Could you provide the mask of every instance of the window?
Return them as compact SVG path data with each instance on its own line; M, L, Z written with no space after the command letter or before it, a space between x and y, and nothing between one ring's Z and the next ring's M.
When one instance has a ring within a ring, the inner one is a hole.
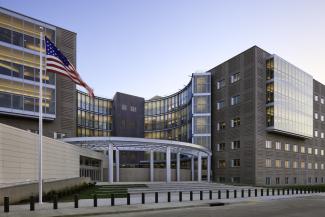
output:
M225 177L219 177L219 182L221 183L225 183L226 180Z
M219 160L218 163L218 168L226 168L226 161L224 160Z
M318 169L318 163L315 163L314 165L314 169Z
M317 121L318 117L318 113L316 111L314 114L314 117Z
M237 117L231 120L231 127L236 127L240 126L240 119L241 118Z
M324 170L324 163L321 163L321 170Z
M308 163L308 169L312 169L312 163Z
M220 109L224 108L225 102L224 104L224 100L221 100L217 102L217 110L222 110Z
M286 160L285 161L285 168L290 168L290 161Z
M300 165L301 169L305 169L305 162L303 161L302 160L300 164L302 165Z
M271 178L270 177L266 177L266 182L265 183L266 185L270 185L271 183Z
M281 160L275 160L275 167L277 168L281 168Z
M297 184L297 177L293 177L293 183L296 184Z
M223 151L225 151L225 143L219 143L221 144L217 144L217 150L218 152Z
M231 75L230 79L230 83L234 83L240 80L240 73L238 73L240 72L236 73L232 75Z
M312 182L312 178L310 177L308 177L308 183L311 183Z
M324 115L321 115L321 121L324 121Z
M315 101L318 101L318 95L315 95L314 98Z
M312 154L312 148L308 148L308 154Z
M232 183L240 183L240 177L232 177L231 179Z
M315 148L314 150L314 154L317 155L318 155L318 149Z
M279 185L280 183L280 177L276 177L276 184Z
M272 141L266 141L266 149L271 149L272 147Z
M293 168L296 169L298 168L298 162L297 161L293 161Z
M287 177L285 177L285 184L289 184L289 178Z
M290 144L285 144L285 151L290 151Z
M266 159L266 167L270 168L271 166L272 168L272 160L270 159Z
M280 142L276 142L276 150L281 150L281 143Z
M303 146L301 146L301 153L305 153L305 147Z
M217 89L220 89L225 86L225 79L221 79L223 80L219 80L217 83Z
M322 150L320 152L322 157L323 155L324 157L324 150Z
M231 149L236 150L236 149L240 149L240 141L239 140L237 141L232 141L231 144Z
M231 105L235 105L240 103L240 95L235 95L237 96L232 96L231 99Z
M123 104L122 103L121 108L124 112L125 111L127 110L127 105Z
M231 166L234 167L240 167L240 159L233 159L231 162Z
M321 138L324 138L324 132L321 132Z
M324 104L324 99L325 98L321 97L321 104Z
M225 122L218 122L217 125L217 129L218 131L221 130L225 129L226 125Z
M314 132L314 137L318 137L318 131L316 129Z
M138 109L134 106L130 106L130 111L132 112L136 112L137 110Z
M315 184L316 183L318 182L318 178L316 176L314 180L315 180Z
M293 152L298 152L298 145L293 145Z

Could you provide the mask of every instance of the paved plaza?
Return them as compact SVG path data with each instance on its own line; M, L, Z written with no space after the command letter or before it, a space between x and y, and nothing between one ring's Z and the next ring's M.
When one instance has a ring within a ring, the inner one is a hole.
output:
M249 216L262 216L260 215L255 215L256 210L254 206L262 211L267 210L275 214L277 210L281 211L285 208L294 212L296 208L292 207L295 203L291 201L298 201L297 203L301 205L306 203L306 207L310 206L314 209L317 209L314 206L322 204L322 207L325 201L325 193L313 193L315 194L297 195L287 195L265 196L238 198L231 197L228 199L218 199L214 196L212 200L207 196L200 200L198 195L195 194L194 201L189 201L189 195L184 194L183 201L179 202L178 194L172 194L172 202L168 203L166 199L167 195L162 194L159 198L159 203L154 203L154 195L149 195L146 199L146 204L140 204L140 197L131 197L131 205L126 205L126 199L122 198L116 199L115 207L110 206L110 199L104 199L98 200L98 207L92 207L93 200L80 200L79 209L73 208L74 204L72 203L59 203L59 210L52 210L52 204L48 203L43 204L42 206L36 205L36 211L29 211L29 205L19 205L11 206L9 214L1 212L0 216L14 217L27 216L41 216L45 217L56 216L73 216L88 215L86 216L97 215L136 216L163 216L167 215L174 216L235 216L242 211L246 210ZM221 209L225 214L227 210L234 210L232 215L219 215ZM225 203L225 207L211 207L209 206L214 203ZM273 209L264 209L263 207L269 207L268 203ZM323 202L318 202L313 205L314 200ZM288 203L288 207L284 206L284 204ZM288 216L286 215L276 215L279 216Z

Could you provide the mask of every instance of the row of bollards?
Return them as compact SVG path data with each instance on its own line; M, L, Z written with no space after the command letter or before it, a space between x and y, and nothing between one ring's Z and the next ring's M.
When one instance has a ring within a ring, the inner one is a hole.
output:
M286 195L303 194L318 193L323 192L319 189L315 190L313 189L301 189L295 188L289 189L276 189L272 188L270 193L270 189L266 189L266 196L270 196L271 193L272 196L279 195ZM30 211L35 211L35 203L36 201L34 196L30 196ZM4 212L9 212L9 197L4 197ZM53 195L53 209L58 209L58 199L57 195ZM74 208L79 208L79 195L74 195ZM98 199L96 193L93 196L93 206L96 207L98 206ZM154 196L154 202L159 204L159 193L155 191ZM111 206L115 206L115 195L110 193L111 202ZM127 205L131 205L131 197L128 192L126 196ZM180 190L178 198L179 202L183 202L183 192ZM145 193L141 193L141 203L145 205ZM222 194L221 190L217 190L217 198L222 200ZM167 202L171 202L171 192L167 192ZM213 198L213 191L209 189L209 199L212 200ZM251 198L252 189L247 189L247 196ZM241 188L241 198L245 198L245 190ZM199 191L199 200L203 200L203 191ZM226 199L230 199L230 192L227 188L226 193ZM258 189L254 189L254 196L258 198ZM233 198L237 198L237 190L233 190ZM260 196L263 197L265 189L260 189ZM193 201L193 191L190 191L190 201Z

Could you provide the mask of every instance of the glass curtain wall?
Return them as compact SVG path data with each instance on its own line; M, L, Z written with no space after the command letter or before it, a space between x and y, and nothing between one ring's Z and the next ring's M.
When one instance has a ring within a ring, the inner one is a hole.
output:
M145 138L162 139L181 141L187 142L191 141L191 110L191 102L192 100L191 81L184 89L175 94L169 96L156 99L149 100L145 102Z
M312 76L303 71L279 57L275 55L267 61L266 68L266 112L266 121L268 130L277 131L304 137L313 137L313 80Z
M0 111L9 114L16 114L30 116L38 116L39 92L39 69L40 25L8 15L0 11ZM55 118L55 109L56 105L55 94L55 76L54 74L43 71L43 81L44 85L43 94L44 92L43 106L44 118L53 119ZM55 30L43 26L45 33L51 40L55 42Z
M94 99L90 98L87 94L79 91L77 91L77 104L78 102L77 109L78 109L77 114L78 118L77 123L77 137L100 136L111 136L112 126L112 100L96 97Z

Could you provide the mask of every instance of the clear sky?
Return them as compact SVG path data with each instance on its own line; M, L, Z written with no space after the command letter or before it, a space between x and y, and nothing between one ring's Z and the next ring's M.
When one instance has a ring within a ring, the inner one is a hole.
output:
M325 0L319 0L232 0L128 0L57 0L53 1L41 0L0 0L0 5L7 8L73 31L77 33L77 67L84 80L94 88L96 95L111 98L116 91L123 92L144 97L148 99L155 95L167 95L179 90L189 82L191 73L208 70L237 54L255 45L278 55L309 73L316 79L325 84Z

